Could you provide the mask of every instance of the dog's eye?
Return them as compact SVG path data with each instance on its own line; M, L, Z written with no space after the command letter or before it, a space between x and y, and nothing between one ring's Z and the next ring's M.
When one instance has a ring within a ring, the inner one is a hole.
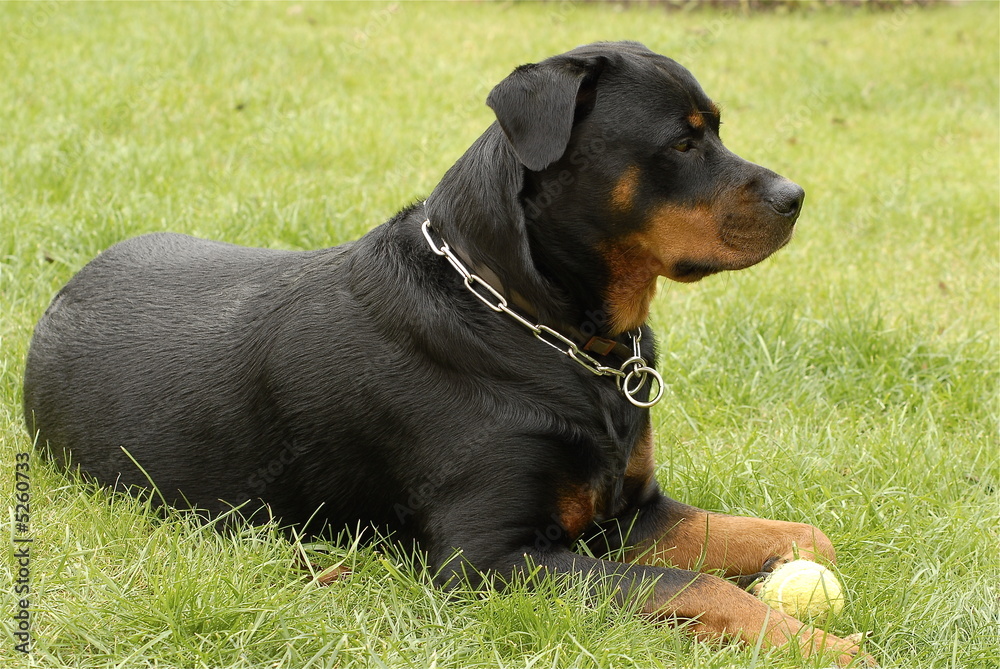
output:
M674 150L681 152L686 152L693 148L693 142L690 140L684 140L672 146Z

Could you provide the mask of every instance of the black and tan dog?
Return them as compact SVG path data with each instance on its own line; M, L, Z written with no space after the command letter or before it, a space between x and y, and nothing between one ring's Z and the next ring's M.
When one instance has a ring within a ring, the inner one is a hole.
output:
M28 427L56 456L108 485L148 487L150 479L167 501L219 512L240 504L248 514L266 504L276 517L311 529L372 526L421 546L444 584L459 573L512 574L530 561L554 572L607 574L625 596L650 591L644 610L659 619L688 621L699 638L727 636L834 651L841 662L850 662L858 647L774 611L732 582L696 569L748 581L794 554L833 560L831 541L809 525L707 513L664 497L655 479L648 407L659 392L647 315L659 275L686 282L756 264L789 241L804 195L793 182L729 153L719 138L720 112L684 67L635 43L599 43L518 68L487 97L497 119L446 174L425 203L407 208L357 241L320 251L296 252L246 248L174 234L150 234L116 244L88 264L59 292L36 328L27 363L24 398ZM628 562L594 559L571 552L574 541L594 535Z

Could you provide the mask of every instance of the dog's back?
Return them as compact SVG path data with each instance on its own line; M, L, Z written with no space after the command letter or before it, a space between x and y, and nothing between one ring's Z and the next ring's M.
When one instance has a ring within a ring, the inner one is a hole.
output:
M207 471L230 472L268 464L269 450L252 446L275 429L262 377L268 375L267 354L283 318L273 310L288 304L297 284L312 271L335 273L349 246L318 252L293 252L243 247L171 233L154 233L121 242L97 256L58 293L35 329L27 361L24 402L29 430L39 429L39 444L49 443L57 460L82 465L85 472L105 483L146 486L150 483L133 461L160 450L155 482L169 502L180 501L180 491L200 489ZM216 476L219 487L214 499L195 500L209 508L220 499L242 502L248 490L238 490L239 477ZM205 449L204 444L245 443L244 460L234 463L231 448ZM71 454L61 448L72 445Z

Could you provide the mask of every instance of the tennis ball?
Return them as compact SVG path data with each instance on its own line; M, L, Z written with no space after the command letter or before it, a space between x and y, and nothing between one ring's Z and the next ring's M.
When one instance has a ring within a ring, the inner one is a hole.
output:
M804 621L820 621L832 612L834 616L842 610L844 603L843 589L833 572L818 563L803 559L798 559L784 564L772 572L761 585L757 595L769 606Z

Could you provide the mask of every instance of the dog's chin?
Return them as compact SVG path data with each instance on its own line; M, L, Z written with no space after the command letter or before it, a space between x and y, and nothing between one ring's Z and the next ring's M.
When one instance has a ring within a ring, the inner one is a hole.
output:
M695 259L682 259L672 264L668 272L664 274L669 279L683 283L693 283L711 275L726 271L735 271L745 269L764 261L787 244L792 236L791 235L766 246L744 250L724 259L713 260Z
M725 270L726 268L718 266L717 264L690 260L683 260L674 264L669 273L665 274L666 277L674 281L684 283L691 283L696 282L708 276Z

